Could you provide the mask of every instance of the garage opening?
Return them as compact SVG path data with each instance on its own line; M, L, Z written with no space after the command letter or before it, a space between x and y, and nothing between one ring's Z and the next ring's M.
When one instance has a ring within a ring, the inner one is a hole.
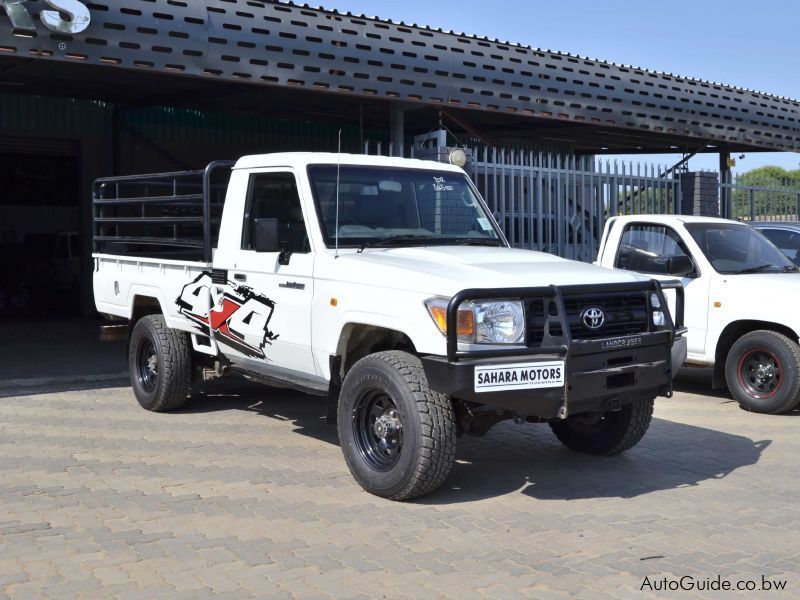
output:
M80 169L77 143L71 141L0 137L0 309L6 318L32 317L80 314L81 271L91 262L82 253L83 230L80 203Z

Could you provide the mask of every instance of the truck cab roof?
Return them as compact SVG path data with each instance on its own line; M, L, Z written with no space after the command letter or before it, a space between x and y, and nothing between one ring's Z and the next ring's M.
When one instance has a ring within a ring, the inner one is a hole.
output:
M714 217L695 216L683 215L649 214L639 214L637 215L630 215L614 217L614 220L622 223L639 222L643 222L657 223L667 225L674 225L678 223L722 223L726 224L737 223L737 221Z
M334 164L383 167L433 170L458 173L463 173L462 169L452 165L426 160L342 153L302 152L295 152L291 153L279 153L245 156L237 161L234 169L249 169L280 166L291 167L301 169L314 164Z

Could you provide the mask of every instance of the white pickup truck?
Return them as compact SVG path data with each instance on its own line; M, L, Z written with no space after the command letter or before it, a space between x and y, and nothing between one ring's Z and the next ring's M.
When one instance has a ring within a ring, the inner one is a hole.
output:
M685 289L688 365L714 367L714 388L723 387L726 383L734 398L747 410L775 414L787 412L800 404L800 349L798 335L800 331L800 312L793 308L800 286L798 268L762 234L746 224L717 218L662 215L637 215L609 219L603 235L597 265L640 272L656 278L681 277Z
M502 419L547 423L567 447L587 453L612 455L636 445L648 428L656 395L670 395L673 373L687 355L679 310L672 319L663 287L684 293L678 281L671 286L640 275L610 270L534 252L511 249L473 184L460 168L435 162L349 155L300 153L250 156L233 163L213 163L204 171L100 179L94 185L94 291L98 312L128 324L130 380L139 403L152 412L178 409L188 400L193 379L236 373L273 386L297 389L328 397L328 422L337 422L343 456L355 479L370 493L402 501L436 490L450 472L458 435L481 435Z

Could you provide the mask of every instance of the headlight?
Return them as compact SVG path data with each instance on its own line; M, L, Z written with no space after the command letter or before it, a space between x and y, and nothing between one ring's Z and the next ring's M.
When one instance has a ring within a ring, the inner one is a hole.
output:
M522 302L516 301L486 301L482 302L464 302L458 311L457 332L459 342L468 343L491 344L519 344L524 342L525 336L525 314ZM449 300L442 298L434 298L425 303L436 325L443 334L447 333L446 313Z
M476 342L481 343L512 344L520 343L524 340L525 326L524 310L521 302L509 301L496 302L476 303L475 308L477 329Z

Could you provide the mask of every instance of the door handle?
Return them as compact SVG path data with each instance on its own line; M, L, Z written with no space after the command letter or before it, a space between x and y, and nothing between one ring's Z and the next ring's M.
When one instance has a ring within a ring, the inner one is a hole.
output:
M243 282L247 281L247 276L244 274L234 274L234 280L238 281Z

